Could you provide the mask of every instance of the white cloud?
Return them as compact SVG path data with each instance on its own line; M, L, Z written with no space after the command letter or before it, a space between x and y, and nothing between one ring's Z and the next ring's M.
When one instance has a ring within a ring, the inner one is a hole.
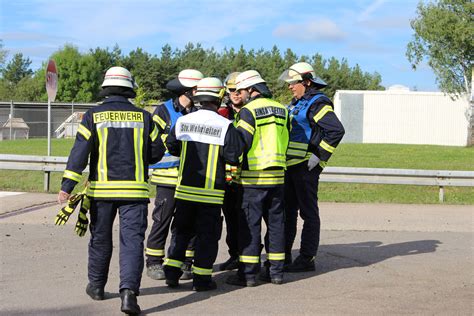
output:
M282 38L288 38L300 41L310 42L313 41L326 41L335 42L343 40L346 36L346 33L341 30L334 22L326 18L316 19L304 23L288 24L282 24L274 29L273 34L274 36Z
M360 22L369 19L373 12L374 12L386 2L388 0L375 0L360 13L358 17L358 21Z

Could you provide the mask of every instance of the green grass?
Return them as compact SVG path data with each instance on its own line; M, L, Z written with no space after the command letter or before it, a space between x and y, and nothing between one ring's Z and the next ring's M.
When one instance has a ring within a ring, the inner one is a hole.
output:
M460 147L413 145L369 144L341 144L329 162L329 166L383 168L417 169L436 170L474 170L474 147ZM438 204L438 187L398 185L354 184L334 183L320 183L319 196L320 201L345 202L403 203L413 203ZM0 190L41 192L43 188L43 172L2 170L0 177ZM0 142L0 154L46 155L47 147L47 139L33 139L29 140L5 141ZM445 187L445 203L452 204L474 204L474 188L462 187ZM73 143L73 139L53 139L51 147L53 156L68 156ZM52 172L51 192L56 192L60 189L61 174ZM150 192L154 196L154 187Z

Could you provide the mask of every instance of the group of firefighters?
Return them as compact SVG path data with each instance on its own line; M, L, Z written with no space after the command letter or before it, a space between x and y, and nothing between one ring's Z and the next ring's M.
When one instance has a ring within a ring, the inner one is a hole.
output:
M166 88L176 96L157 107L153 114L134 106L129 100L134 98L136 85L129 71L121 67L112 67L106 73L100 96L104 99L101 104L85 113L67 164L58 198L61 203L67 200L89 162L90 170L86 195L90 200L90 232L87 293L93 300L102 300L112 253L112 226L118 210L120 221L120 281L121 311L131 315L141 313L137 301L144 264L143 251L146 255L147 276L156 280L165 280L168 287L177 287L180 279L193 279L193 291L215 290L216 284L212 279L212 268L217 256L222 229L221 209L226 222L226 241L230 258L219 266L220 270L237 270L236 274L229 276L225 283L238 286L254 286L260 281L282 284L284 272L315 271L314 260L319 246L320 222L317 200L319 176L344 134L344 128L334 113L332 101L319 90L327 86L308 63L298 62L280 75L279 80L287 84L293 95L292 101L287 107L272 99L272 93L257 70L230 73L224 82L214 77L205 77L199 70L183 69L177 77L167 83ZM153 168L151 183L156 185L156 197L152 216L153 222L144 248L148 209L148 168ZM292 249L296 234L298 211L304 222L298 256L292 261ZM261 230L262 219L266 222L267 229L262 245ZM167 253L164 245L171 229L171 240ZM261 252L265 248L266 260L261 264Z

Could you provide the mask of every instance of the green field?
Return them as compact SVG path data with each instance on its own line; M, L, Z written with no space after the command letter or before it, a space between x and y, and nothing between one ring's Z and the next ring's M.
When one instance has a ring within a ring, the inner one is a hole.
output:
M415 145L367 144L341 144L329 162L329 166L354 167L387 168L445 170L474 170L474 147L458 147ZM320 183L319 197L321 201L344 202L414 203L438 203L438 187L395 185ZM41 192L43 188L43 172L2 170L0 178L0 190L21 191L34 191ZM45 156L47 152L47 139L32 139L30 140L4 141L0 142L0 153L7 154L40 155ZM460 187L445 187L445 204L474 204L474 188ZM51 151L53 156L68 156L74 140L69 139L52 139ZM60 173L52 173L51 192L59 191L61 177Z

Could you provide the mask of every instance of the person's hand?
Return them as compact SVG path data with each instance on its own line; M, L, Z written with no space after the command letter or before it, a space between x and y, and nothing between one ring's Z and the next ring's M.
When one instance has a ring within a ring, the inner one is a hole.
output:
M67 205L62 208L61 209L58 213L55 218L55 225L64 225L68 220L70 216L74 211L76 207L82 199L82 197L85 195L81 194L76 194L74 195L69 197L67 204ZM68 195L66 192L60 191L60 194L58 195L58 199L59 201L59 196L62 192Z
M59 191L57 198L58 204L62 205L65 202L69 199L70 195L69 193L63 191Z
M310 171L315 167L317 166L320 161L320 160L316 155L312 154L308 161L308 170Z

